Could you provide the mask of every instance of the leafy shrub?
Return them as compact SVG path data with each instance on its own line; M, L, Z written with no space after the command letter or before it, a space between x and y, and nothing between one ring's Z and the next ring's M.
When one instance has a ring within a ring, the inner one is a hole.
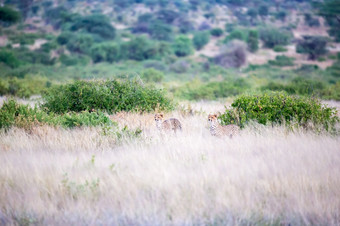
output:
M304 35L303 40L300 40L297 45L296 50L299 53L307 53L310 60L314 60L318 58L318 56L319 56L326 53L327 52L326 47L328 39L326 37L318 36L305 36Z
M171 110L173 106L170 100L166 98L163 91L150 87L146 87L135 80L131 81L120 82L116 80L112 80L108 81L77 81L70 84L62 85L50 88L42 96L45 103L41 106L49 112L63 113L69 111L73 111L77 112L94 109L97 110L105 110L110 112L127 111L152 111L158 108L162 110Z
M193 38L193 42L194 46L197 50L199 50L209 42L210 38L210 36L208 32L199 32L195 33L195 34Z
M190 67L191 66L189 62L185 60L179 60L175 62L170 66L170 70L176 73L183 73L187 72Z
M151 60L144 63L144 68L153 68L159 71L166 71L167 69L167 67L163 62L159 61Z
M333 129L335 124L340 120L337 116L335 108L330 108L322 105L319 100L312 98L292 96L282 93L267 93L259 95L243 95L237 98L232 104L232 109L227 110L220 117L222 124L238 124L242 127L244 127L248 121L256 121L259 123L266 125L270 123L273 124L284 124L289 125L295 122L300 126L307 128L311 126L318 129L323 128L329 131Z
M72 37L74 35L70 32L64 32L60 34L57 38L57 43L61 45L63 45L67 44Z
M265 29L260 29L260 38L264 43L265 47L272 48L277 45L285 45L289 44L291 36L291 34L290 33L286 31L280 30L273 28L263 28Z
M43 90L49 86L50 82L48 82L47 78L38 76L26 76L25 78L19 79L15 77L7 79L2 79L0 83L0 95L10 95L19 97L23 98L27 98L35 94L40 94Z
M218 98L222 98L239 95L249 88L249 84L243 79L238 79L234 81L212 82L206 83L202 83L196 80L191 82L176 90L175 95L182 99L193 100L214 100Z
M319 22L318 18L311 17L313 16L309 13L306 13L304 16L305 23L309 26L312 27L318 27L320 26L320 22Z
M71 27L70 29L73 31L85 30L89 33L100 36L103 39L114 39L115 37L115 29L111 24L109 18L104 15L100 14L92 14L94 15L85 16L77 18L77 19Z
M11 25L11 24L19 22L20 18L20 14L19 12L15 10L10 8L11 7L3 6L5 7L0 7L0 22L2 22L6 24Z
M220 55L217 56L213 59L215 63L223 67L228 68L238 68L245 64L246 60L246 48L244 42L234 41L227 45Z
M179 57L183 57L192 54L193 50L192 49L192 43L190 39L188 37L181 35L176 38L174 43L173 46L174 53Z
M280 55L275 57L275 60L270 60L267 62L271 65L283 67L286 66L293 66L294 64L294 60L296 59L292 57L288 57L284 55Z
M111 63L120 59L119 46L115 45L117 44L105 43L95 44L91 49L91 56L94 63L103 62L101 61L106 61Z
M217 37L218 37L222 36L223 32L224 31L220 28L213 28L210 32L211 35Z
M172 39L173 34L172 27L169 25L164 23L164 22L157 20L150 22L150 24L148 30L149 33L153 39L162 40L168 41Z
M271 82L266 86L262 88L264 90L269 89L267 90L280 91L285 91L289 94L293 94L306 95L311 96L311 95L315 96L322 97L323 93L323 90L326 88L323 82L308 79L299 77L294 79L287 84L282 84Z
M43 37L43 35L35 33L15 33L17 34L9 35L8 38L14 43L19 43L21 45L30 45L34 44L35 40Z
M224 42L226 43L233 40L237 39L238 40L245 41L247 40L248 32L247 30L242 29L239 29L231 31L231 33L225 38Z
M275 45L273 49L275 52L285 52L288 50L283 46L279 45Z
M62 64L67 66L80 65L87 65L92 60L87 56L74 54L72 55L68 55L62 54L59 59Z
M4 50L0 50L0 62L1 62L8 66L12 68L16 68L19 67L20 63L20 62L17 58L13 53L12 51Z
M282 11L277 12L275 16L276 18L276 19L280 20L284 22L286 18L287 14L288 13L284 10L280 10Z
M78 34L73 36L72 36L68 43L67 42L67 47L70 51L78 53L82 53L86 54L90 53L90 50L94 42L93 38L91 35L87 34Z
M258 49L259 48L258 43L258 32L256 30L252 30L250 31L249 32L247 42L248 48L250 52L256 52Z
M141 77L142 79L147 82L161 82L164 78L164 73L153 68L150 68L143 71L142 70Z
M19 104L13 100L9 100L3 104L3 105L0 109L0 129L7 129L13 126L21 128L30 129L35 125L44 125L59 126L67 128L86 126L108 126L113 124L110 120L104 113L98 112L86 112L76 113L72 112L61 115L57 115L53 113L47 113L41 110L36 107L32 108L27 105Z

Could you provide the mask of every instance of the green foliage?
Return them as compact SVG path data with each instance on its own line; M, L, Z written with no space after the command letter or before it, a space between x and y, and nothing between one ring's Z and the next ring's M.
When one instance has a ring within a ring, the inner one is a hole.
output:
M213 60L215 63L225 68L238 68L245 64L246 60L246 48L244 43L236 40L230 42L221 52L220 54L216 56Z
M26 76L25 78L19 79L15 77L6 79L0 79L0 95L10 95L19 97L23 98L27 98L35 94L39 94L50 85L51 81L50 83L47 78L38 76Z
M214 28L210 30L210 34L213 36L218 37L222 36L223 32L224 31L220 28Z
M4 7L0 7L0 22L1 22L6 25L10 25L19 22L20 18L20 13L17 11L9 7L5 6Z
M226 43L232 40L238 39L236 40L246 41L248 36L248 30L242 29L238 29L231 31L231 33L225 38L224 42Z
M0 109L0 129L4 129L6 130L13 126L26 129L30 129L36 125L43 125L60 126L66 128L78 127L87 126L108 126L113 124L110 120L104 113L98 112L86 112L76 113L72 112L61 115L57 115L53 113L47 113L41 110L36 107L32 108L30 106L17 103L15 100L10 100L5 102Z
M172 39L172 27L169 25L159 20L156 20L151 23L150 24L149 29L148 29L150 34L153 39L162 40L168 41Z
M70 32L64 32L60 34L57 38L57 43L61 45L63 45L67 44L72 37L74 35Z
M208 32L204 32L204 31L202 32L198 32L194 34L193 41L194 47L198 50L202 49L203 47L204 46L209 42L210 38L210 36Z
M326 20L327 24L330 26L329 33L332 37L333 35L338 43L340 40L340 21L339 17L340 13L340 1L338 0L327 0L329 1L315 2L314 6L318 9L319 15L323 16Z
M275 45L273 49L275 52L286 52L287 50L288 49L283 46L279 45Z
M289 94L295 94L307 96L315 96L326 99L334 99L338 100L338 96L340 95L340 90L336 90L337 85L331 86L326 86L326 84L320 81L298 77L292 80L286 84L271 82L267 85L263 87L262 86L262 90L283 91L287 92Z
M73 35L67 44L67 48L71 51L77 53L89 54L94 41L92 36L88 34L75 34L77 35Z
M267 6L266 5L262 5L258 8L258 12L261 17L264 17L268 16L269 11Z
M250 52L256 52L258 49L259 48L258 33L256 30L253 30L249 31L247 42L248 48Z
M94 63L103 62L101 61L106 61L111 63L120 59L120 51L119 46L115 45L117 44L107 43L102 43L94 45L91 49L91 56Z
M181 99L194 100L203 100L201 99L210 100L214 100L218 98L223 98L238 95L245 92L250 86L245 79L238 79L234 81L212 82L204 84L197 80L191 82L176 90L175 95Z
M192 43L190 39L186 36L181 35L176 38L174 43L173 44L173 50L175 54L179 57L183 57L192 54L193 50L192 47Z
M310 60L314 60L318 58L319 56L324 54L327 52L326 47L328 39L326 37L318 36L304 36L302 41L301 39L297 45L296 50L299 53L307 53Z
M109 18L104 15L100 14L94 14L87 16L79 17L70 28L71 31L78 31L80 30L85 31L92 34L100 36L103 39L114 39L115 37L115 33L116 33L115 29L111 24Z
M322 105L319 100L312 98L292 96L282 93L275 93L267 93L259 95L243 95L237 98L232 104L232 109L228 110L228 108L220 117L222 124L237 124L243 127L250 121L257 121L257 122L265 125L270 124L284 124L289 125L294 123L305 128L311 127L318 130L323 128L329 131L333 130L335 125L340 120L336 115L336 109L327 107Z
M76 54L68 55L62 54L59 59L62 64L66 66L83 65L87 65L92 60L87 56L80 55Z
M284 10L279 11L275 16L277 20L278 19L282 21L283 23L285 21L287 14L288 13Z
M170 100L166 98L163 91L150 87L145 87L136 80L130 81L120 82L116 80L111 80L109 81L77 81L69 84L53 87L46 91L43 95L44 104L42 106L46 111L51 112L62 113L70 111L80 112L81 111L94 109L97 110L105 110L110 112L129 111L136 111L147 112L155 110L157 108L161 110L170 110L174 108Z
M3 63L8 66L12 68L16 68L19 67L20 63L20 62L17 58L13 53L12 51L4 50L0 50L0 62Z
M275 57L275 60L270 60L267 62L271 65L283 67L286 66L293 66L294 64L294 60L296 59L292 57L288 57L284 55L280 55Z
M147 82L161 82L164 78L164 73L153 68L150 68L143 71L142 70L141 77L142 79Z
M289 32L282 30L281 30L274 28L262 28L264 29L260 29L260 38L264 43L265 47L272 48L277 45L285 45L289 44L291 36L292 36Z
M43 35L35 33L15 33L8 36L9 40L10 40L14 43L19 43L21 45L30 45L34 44L35 40L43 37Z

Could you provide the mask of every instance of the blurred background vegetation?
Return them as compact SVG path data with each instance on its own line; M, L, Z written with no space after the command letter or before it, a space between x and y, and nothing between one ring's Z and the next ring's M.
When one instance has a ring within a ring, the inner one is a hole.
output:
M28 98L33 95L42 95L52 89L61 91L63 84L81 80L101 79L138 81L146 85L152 85L156 89L165 89L168 97L177 100L211 100L230 97L249 92L283 91L290 94L340 100L340 0L328 0L315 2L307 0L292 0L282 1L256 0L252 1L238 0L174 0L170 1L160 0L63 0L59 1L47 0L5 0L0 8L0 95Z

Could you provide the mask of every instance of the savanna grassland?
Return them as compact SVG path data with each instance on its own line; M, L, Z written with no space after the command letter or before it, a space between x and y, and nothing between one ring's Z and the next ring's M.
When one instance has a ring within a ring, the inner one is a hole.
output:
M0 3L0 225L227 225L340 225L340 0L311 1L305 0L268 1L222 0L60 0L5 0ZM220 125L236 124L241 132L232 138L211 136L207 119L210 113L217 114ZM166 118L176 117L182 124L182 132L158 131L153 116L163 112Z
M0 135L1 161L0 179L1 201L0 223L6 224L60 225L64 224L81 225L95 224L112 225L247 225L251 224L338 225L340 221L340 195L339 191L340 181L339 172L340 168L340 136L332 136L326 133L317 134L303 130L289 132L284 127L253 124L244 129L238 137L222 139L210 136L207 126L207 118L205 112L197 112L189 115L184 111L175 111L167 115L179 118L183 125L183 133L161 135L154 124L153 114L120 113L109 117L117 121L120 127L139 128L144 132L137 138L113 136L99 128L60 129L46 126L33 128L30 133L22 129L14 128ZM215 106L216 109L223 106L216 103L200 103L201 108Z

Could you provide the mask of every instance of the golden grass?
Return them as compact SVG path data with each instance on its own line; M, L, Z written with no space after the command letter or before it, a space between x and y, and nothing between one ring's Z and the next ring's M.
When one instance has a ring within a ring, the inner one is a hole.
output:
M242 131L241 135L232 139L222 139L211 137L207 128L207 119L205 114L186 114L182 112L172 112L165 117L178 117L183 125L183 133L176 135L159 134L154 124L153 114L143 114L121 113L112 117L122 127L126 125L132 128L140 127L143 131L141 138L118 142L113 136L104 136L100 128L85 128L70 130L57 129L49 127L37 127L29 133L19 129L13 129L0 135L0 225L5 224L82 225L201 225L209 224L224 225L264 224L303 225L307 224L324 225L340 225L340 138L323 134L319 135L301 131L294 133L288 133L281 127L265 127L257 125Z

